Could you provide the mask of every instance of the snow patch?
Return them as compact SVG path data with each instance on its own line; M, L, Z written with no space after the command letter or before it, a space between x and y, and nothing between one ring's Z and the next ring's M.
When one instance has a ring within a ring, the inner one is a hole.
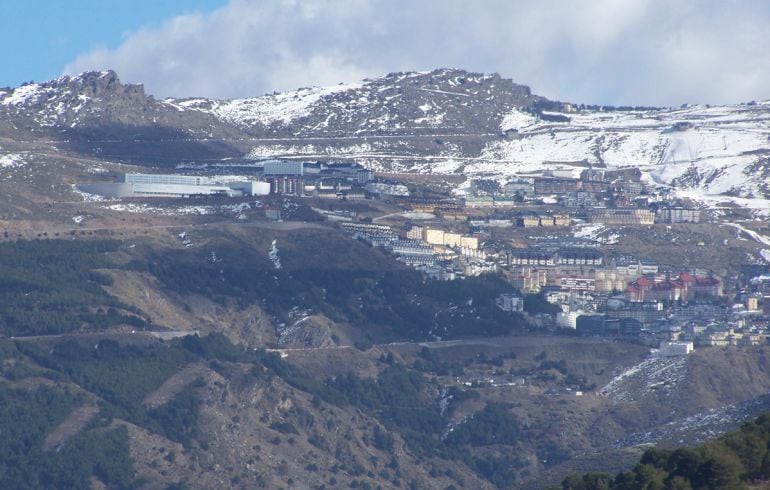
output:
M668 358L652 357L622 372L600 390L600 394L616 402L631 402L661 389L670 390L678 385L684 377L688 357L678 358Z
M361 88L361 84L341 84L336 86L307 88L291 92L282 93L253 98L216 101L209 101L205 99L189 99L183 100L167 99L162 102L174 107L180 111L193 110L210 113L227 122L242 126L282 124L288 124L297 119L310 115L314 106L322 99L333 94Z
M583 224L575 226L573 235L578 238L586 238L605 245L617 244L620 239L620 233L616 230L610 229L602 224L594 223L592 224Z
M405 212L400 215L408 219L417 220L431 220L437 218L434 214L423 212Z
M503 132L510 129L515 129L519 131L534 127L539 123L539 119L532 115L524 112L518 109L514 109L503 117L500 128Z
M128 203L119 203L106 206L103 208L108 210L133 213L146 213L167 216L200 215L206 215L213 214L217 209L213 206L191 206L163 207L151 206L146 204Z
M8 95L2 99L0 99L0 104L8 106L18 106L37 99L42 94L43 89L40 85L32 83L17 88Z
M82 200L88 202L99 202L103 201L114 200L115 199L110 199L106 197L94 194L87 193L80 190L73 184L71 188L73 192L81 196Z
M26 163L23 158L20 154L11 153L6 155L0 156L0 168L4 169L21 167L25 165Z
M279 250L277 246L277 241L278 240L274 239L271 244L270 249L268 253L269 258L273 263L275 269L281 269L282 267L279 255Z
M770 247L770 238L764 236L737 223L727 223L723 225L733 227L746 234L757 242Z
M743 421L753 418L766 411L770 403L770 395L764 395L742 403L709 409L683 418L679 418L668 423L656 430L634 434L611 445L616 448L634 446L645 444L656 444L662 441L676 441L678 445L685 444L696 444L711 440L729 430L733 430Z

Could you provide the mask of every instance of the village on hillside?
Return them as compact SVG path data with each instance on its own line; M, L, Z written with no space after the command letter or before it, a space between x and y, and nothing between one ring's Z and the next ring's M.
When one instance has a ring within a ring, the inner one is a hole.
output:
M422 179L409 175L375 173L355 162L332 163L274 159L259 162L253 175L243 177L208 175L122 174L117 182L81 183L76 188L82 195L130 201L157 197L199 199L213 196L263 199L253 203L263 220L283 221L287 210L303 202L324 220L373 247L380 248L395 260L420 271L431 280L457 280L483 274L499 274L511 284L511 293L499 296L497 306L506 311L522 311L525 295L537 295L553 306L553 312L538 315L535 323L545 329L595 337L622 338L658 348L661 355L687 354L695 347L765 344L770 323L770 266L761 260L748 261L729 271L696 259L706 243L677 243L674 233L668 246L688 256L687 263L677 263L677 254L648 247L632 253L620 245L630 237L663 234L673 229L687 236L689 230L724 228L723 214L678 197L672 190L645 182L639 169L602 170L589 167L562 173L555 171L507 180L473 179L450 185L441 179ZM742 232L758 242L765 238L732 222L727 226L740 240Z

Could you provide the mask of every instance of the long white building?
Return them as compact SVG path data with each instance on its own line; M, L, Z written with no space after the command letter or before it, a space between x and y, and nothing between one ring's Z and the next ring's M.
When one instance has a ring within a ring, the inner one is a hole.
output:
M153 174L131 173L126 173L119 177L118 182L141 184L155 184L178 185L187 185L198 186L207 185L212 182L208 177L200 176L192 176L173 174Z
M248 181L225 183L219 183L207 177L170 174L150 174L130 173L120 176L117 182L111 183L77 184L78 190L86 193L118 198L131 197L187 197L199 195L225 195L230 197L253 196L266 195L270 193L270 184L266 182Z

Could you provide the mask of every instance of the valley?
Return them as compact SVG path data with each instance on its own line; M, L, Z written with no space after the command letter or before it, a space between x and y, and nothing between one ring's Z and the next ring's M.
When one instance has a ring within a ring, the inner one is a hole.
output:
M444 69L239 100L155 99L138 85L122 84L114 72L94 72L0 91L0 394L9 410L0 414L0 430L10 429L13 406L35 407L29 425L30 449L13 459L20 472L0 473L1 486L11 488L27 474L94 488L541 488L556 486L571 473L628 471L649 445L670 448L706 442L769 410L770 203L767 185L770 105L760 101L722 107L640 108L588 107L548 100L500 76ZM83 188L121 184L133 195L94 195ZM171 178L200 180L199 188L160 187ZM270 192L244 191L231 183L259 183ZM148 188L129 182L132 177L146 179Z

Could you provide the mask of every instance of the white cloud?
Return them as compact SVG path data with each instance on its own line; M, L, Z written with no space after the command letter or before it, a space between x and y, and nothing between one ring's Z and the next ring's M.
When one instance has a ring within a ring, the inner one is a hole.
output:
M765 26L770 18L770 3L759 0L732 1L658 0L598 0L584 3L567 0L492 0L469 2L462 0L233 0L215 12L180 15L157 27L131 32L117 48L99 47L79 56L63 69L69 74L87 70L113 68L127 81L146 83L149 92L161 96L242 97L312 85L326 85L403 70L423 70L447 66L497 73L532 86L533 91L556 99L595 103L675 105L686 101L719 103L770 98L770 32Z

